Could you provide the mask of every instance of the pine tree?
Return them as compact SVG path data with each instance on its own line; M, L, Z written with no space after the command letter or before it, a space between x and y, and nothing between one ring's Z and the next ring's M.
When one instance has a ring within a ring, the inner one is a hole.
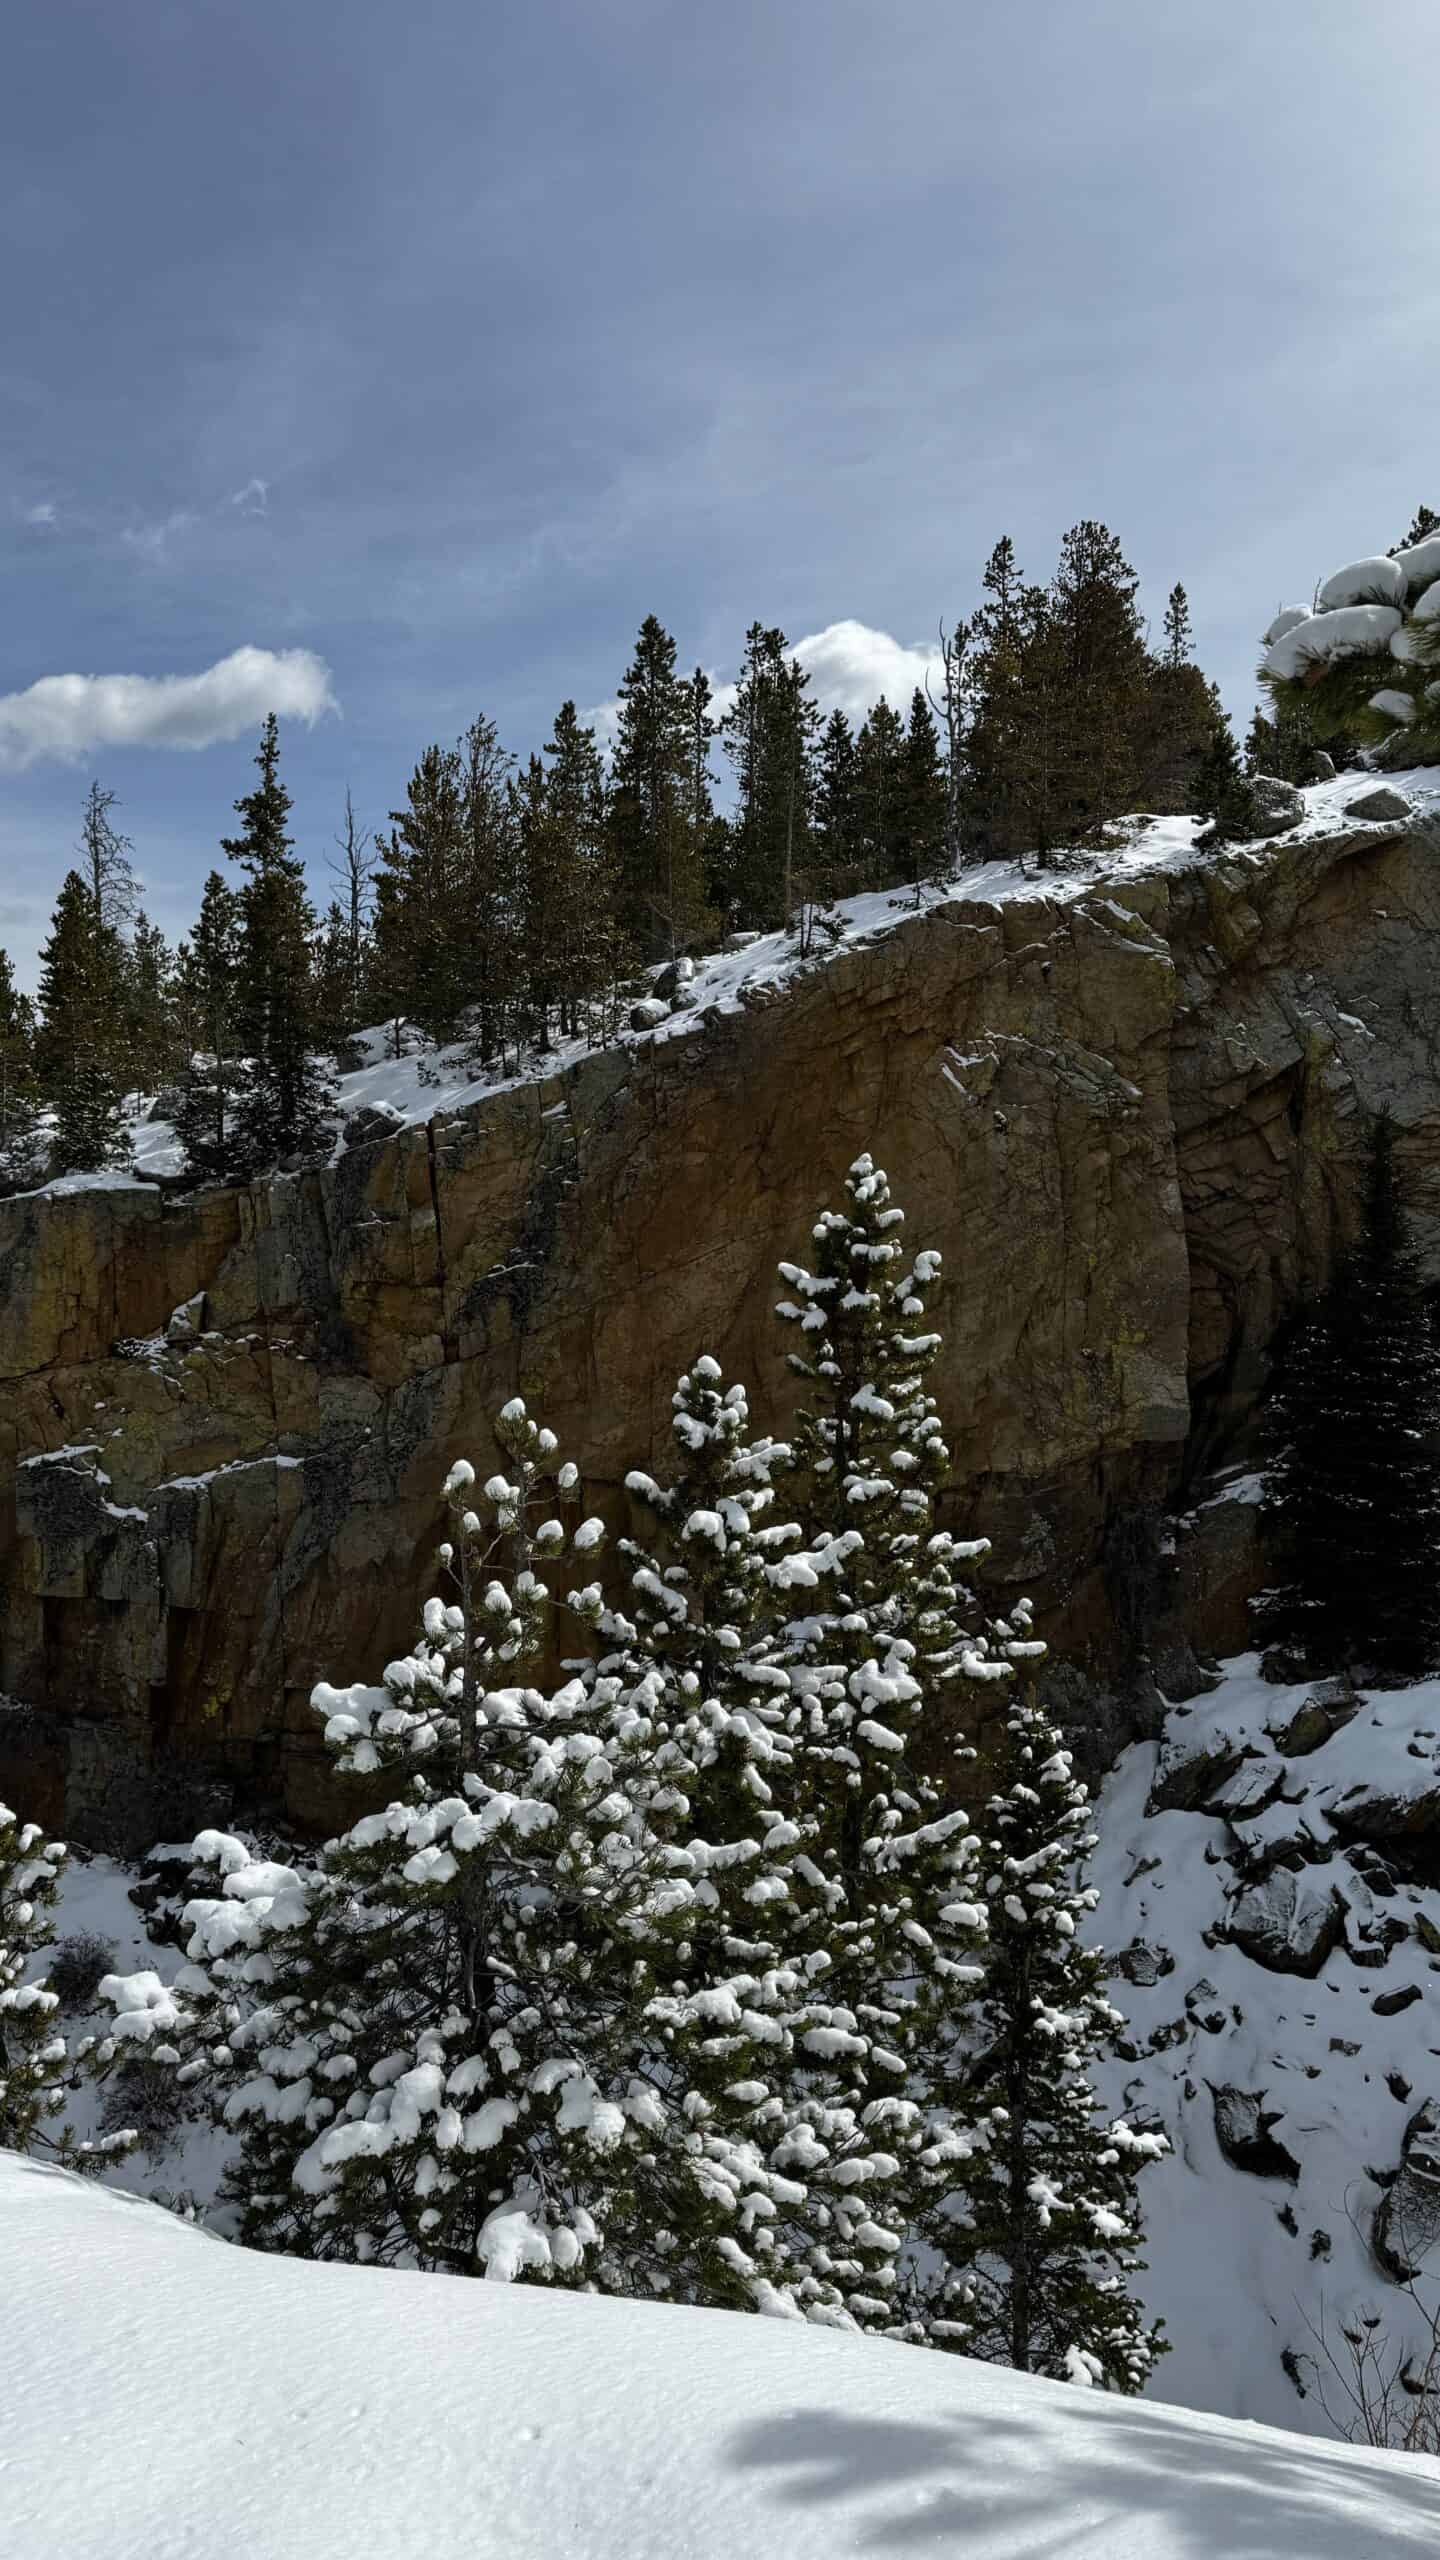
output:
M1440 530L1440 515L1422 503L1418 508L1408 530L1400 543L1392 547L1391 557L1397 551L1410 548Z
M903 877L908 818L905 732L898 715L883 697L871 709L856 739L854 806L859 885L871 890L894 885Z
M1298 785L1316 779L1318 745L1303 702L1288 698L1276 702L1269 718L1258 708L1254 711L1245 742L1244 764L1247 775L1263 774L1277 777ZM1342 767L1347 760L1342 746L1334 761Z
M1140 714L1136 740L1138 775L1135 795L1148 811L1159 814L1177 814L1193 809L1199 763L1223 714L1217 694L1194 660L1188 601L1184 587L1177 584L1171 591L1166 607L1163 650L1149 664L1147 697Z
M29 998L16 988L10 956L0 948L0 1194L24 1188L41 1176L41 1152L37 1129L39 1088L34 1066L36 1031L34 1008Z
M232 1100L241 1073L234 1051L234 1024L240 963L240 902L222 873L212 869L206 881L198 917L179 969L179 997L192 1033L182 1072L176 1126L190 1168L200 1174L224 1172L232 1159Z
M222 848L247 876L240 892L240 943L236 990L236 1030L250 1069L233 1131L236 1160L246 1170L319 1151L326 1143L330 1085L312 1050L317 1034L327 1029L315 1020L311 974L312 911L288 827L291 799L279 775L278 725L273 713L266 719L255 761L261 780L234 805L243 825L239 836L222 840Z
M342 828L335 838L339 858L330 857L328 866L341 882L341 894L327 919L326 936L328 946L326 1019L333 1017L344 1034L350 1035L366 1023L370 998L370 927L374 895L375 858L371 836L358 823L350 790L346 788ZM341 916L338 926L332 921L336 905Z
M50 1171L55 1174L97 1170L118 1160L122 1152L122 1094L118 1070L120 947L115 929L101 921L92 889L78 871L72 870L62 883L48 939L42 948L39 993L41 1026L36 1045L36 1064L42 1087L55 1109Z
M788 652L784 632L755 623L747 631L745 656L733 703L721 723L722 742L734 770L737 806L726 839L719 899L738 924L773 931L790 920L812 867L811 836L815 746L821 716L810 695L808 674Z
M912 1688L898 1652L858 1665L844 1701L820 1703L827 1675L814 1660L812 1602L833 1569L832 1540L805 1554L796 1521L773 1518L773 1470L789 1452L750 1437L744 1394L703 1357L680 1380L673 1403L678 1472L664 1489L643 1473L626 1479L658 1533L652 1550L626 1542L632 1615L604 1621L620 1652L600 1664L635 1677L657 1742L651 1818L661 1830L669 1806L697 1882L668 1984L658 1953L649 1969L661 1984L646 2013L663 2031L674 2102L701 2145L704 2184L722 2219L665 2212L664 2287L681 2298L798 2311L813 2321L907 2335L896 2274L920 2196L966 2157L968 2145L909 2074L922 2040L962 2010L977 1922L965 1894L973 1853L963 1814L941 1812L935 1790L908 1768L902 1731L881 1731L879 1714L906 1725ZM832 1836L836 1772L857 1767L855 1744L878 1746L847 1895Z
M633 968L634 955L624 936L612 846L607 825L604 775L593 729L581 725L573 700L563 703L545 748L544 794L548 825L556 845L556 893L550 955L563 1034L575 1035L583 1027L608 1029L619 984ZM697 731L695 743L703 762L703 741ZM698 718L703 729L706 717L702 703ZM703 781L692 785L703 795Z
M122 2131L94 2143L82 2143L62 2120L79 2068L56 2021L60 2003L40 1969L44 1951L53 1937L56 1901L68 1854L64 1844L47 1840L38 1825L22 1823L9 1807L0 1802L0 2149L43 2152L67 2167L92 2171L132 2149L135 2136Z
M120 938L134 919L139 898L130 857L134 845L115 826L111 814L117 803L117 794L102 789L97 779L91 783L83 814L79 869L88 886L99 923Z
M949 867L947 841L947 787L935 719L923 690L917 687L912 696L901 761L898 878L917 889L942 877Z
M1046 590L1023 580L1010 536L995 544L982 577L983 599L968 628L969 645L964 680L973 708L968 727L961 817L966 840L983 856L1004 856L1050 848L1056 828L1059 676L1057 638Z
M1278 1362L1271 1411L1265 1518L1283 1578L1260 1611L1265 1632L1317 1668L1403 1678L1431 1671L1440 1659L1440 1354L1395 1160L1393 1124L1382 1114L1372 1131L1363 1228L1320 1303L1301 1319Z
M814 807L813 842L815 868L840 895L854 889L859 881L859 849L856 798L857 767L855 739L845 712L837 707L826 724L817 750Z
M988 1926L982 1982L963 2051L939 2045L933 2061L937 2084L973 2132L975 2146L955 2188L927 2213L923 2235L945 2275L921 2277L922 2318L972 2354L1022 2370L1129 2393L1141 2391L1163 2346L1158 2325L1148 2326L1130 2287L1142 2264L1134 2188L1137 2172L1167 2149L1164 2138L1103 2117L1088 2076L1096 2054L1112 2050L1125 2022L1104 1996L1104 1958L1080 1937L1098 1898L1082 1877L1093 1843L1085 1788L1074 1778L1069 1752L1032 1697L1013 1700L995 1766L996 1788L985 1817L981 1861Z
M609 830L617 883L621 931L637 950L674 959L693 938L705 909L703 865L708 818L708 686L701 676L704 696L676 674L676 643L654 615L647 616L640 629L634 655L620 686L616 736L610 764Z
M1193 811L1204 822L1205 832L1197 841L1216 844L1246 840L1255 814L1229 717L1222 713L1196 766L1192 798Z
M143 908L136 912L131 940L123 955L123 1029L126 1082L142 1092L152 1093L169 1078L176 1064L174 1013L175 958L161 929L151 923Z
M453 1040L475 992L471 967L470 850L465 807L465 779L461 749L432 745L424 751L409 779L405 810L392 812L392 833L379 839L376 927L377 963L390 1012L408 1017L432 1042Z
M1056 786L1058 822L1064 838L1082 841L1098 841L1118 816L1134 807L1140 780L1139 741L1145 711L1148 659L1136 598L1138 582L1114 535L1101 523L1087 518L1064 535L1049 610L1059 679Z

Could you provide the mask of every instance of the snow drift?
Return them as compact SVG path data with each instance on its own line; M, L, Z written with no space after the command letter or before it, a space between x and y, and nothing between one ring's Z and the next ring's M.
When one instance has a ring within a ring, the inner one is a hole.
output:
M1332 2448L1276 2432L1051 2384L931 2352L740 2316L263 2258L228 2247L144 2202L6 2153L0 2157L0 2407L0 2547L86 2560L389 2560L462 2551L478 2560L731 2560L783 2548L789 2560L833 2560L847 2552L962 2554L971 2560L1271 2560L1423 2560L1440 2538L1440 2463Z

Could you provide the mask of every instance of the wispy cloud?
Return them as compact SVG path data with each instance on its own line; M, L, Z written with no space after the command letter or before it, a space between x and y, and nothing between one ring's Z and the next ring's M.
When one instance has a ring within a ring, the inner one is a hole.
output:
M338 709L327 664L313 652L299 648L274 652L246 645L197 675L65 675L46 676L20 692L0 697L0 766L18 770L43 759L74 760L96 749L138 746L197 749L236 737L271 712L312 724L326 711Z
M44 500L27 507L23 512L23 521L29 526L39 529L53 528L58 523L58 508L53 500Z
M190 530L198 520L194 510L178 509L161 518L124 526L119 539L130 549L149 559L162 558L175 537Z
M255 476L230 495L227 504L232 510L249 515L265 515L268 511L269 481Z

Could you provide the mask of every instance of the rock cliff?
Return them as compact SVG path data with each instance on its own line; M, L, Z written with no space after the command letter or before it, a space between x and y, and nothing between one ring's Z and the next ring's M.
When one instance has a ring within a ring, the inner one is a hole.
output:
M1203 1513L1202 1561L1187 1549L1164 1597L1156 1514L1242 1445L1277 1318L1318 1279L1353 1213L1367 1113L1390 1102L1419 1192L1421 1236L1440 1277L1440 846L1421 823L1310 824L1298 833L1221 857L1131 855L1090 874L967 890L781 980L756 971L738 999L452 1112L344 1150L329 1169L174 1202L137 1187L99 1188L0 1203L0 1687L26 1707L0 1712L0 1790L86 1837L153 1828L178 1773L233 1782L302 1822L324 1818L323 1771L306 1702L314 1678L364 1675L406 1640L430 1576L441 1475L456 1454L490 1457L488 1416L521 1390L583 1465L588 1495L619 1519L623 1472L661 1450L675 1372L704 1347L752 1384L767 1415L787 1399L771 1278L863 1146L886 1163L915 1237L945 1253L941 1402L956 1463L951 1518L992 1534L997 1598L1032 1589L1058 1646L1093 1676L1123 1671L1137 1648L1240 1640L1251 1565L1243 1517Z

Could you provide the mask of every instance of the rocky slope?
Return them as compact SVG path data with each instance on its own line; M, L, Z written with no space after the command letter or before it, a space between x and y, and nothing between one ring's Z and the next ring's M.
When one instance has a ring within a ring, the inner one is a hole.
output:
M1170 1710L1164 1740L1124 1752L1099 1802L1096 1937L1114 1951L1114 1996L1129 2029L1103 2094L1168 2133L1173 2151L1145 2179L1146 2307L1165 2318L1173 2344L1155 2388L1191 2404L1326 2434L1349 2422L1347 2331L1369 2314L1381 2363L1409 2354L1422 2370L1440 2300L1440 1681L1363 1694L1334 1681L1312 1689L1267 1684L1253 1655L1228 1663L1214 1693Z
M1210 1504L1166 1577L1156 1511L1241 1442L1277 1316L1318 1277L1354 1210L1365 1114L1389 1101L1422 1196L1421 1233L1440 1276L1437 848L1419 790L1411 819L1349 820L1335 785L1278 841L1199 858L1181 821L1155 826L1123 856L1039 879L980 871L920 913L869 908L825 961L798 968L773 941L700 975L687 1013L531 1082L471 1098L385 1136L360 1119L328 1169L176 1202L124 1183L0 1203L0 1688L28 1706L0 1714L0 1790L85 1837L153 1834L176 1774L192 1773L207 1811L227 1776L302 1822L324 1818L323 1773L305 1700L315 1677L363 1674L405 1639L430 1574L441 1475L457 1453L489 1458L488 1415L520 1389L585 1468L587 1495L619 1517L623 1471L658 1450L676 1370L707 1346L783 1411L782 1347L768 1313L776 1256L797 1248L855 1152L871 1146L948 1270L939 1392L957 1462L952 1514L995 1537L997 1579L1036 1591L1058 1645L1096 1676L1123 1671L1141 1633L1182 1689L1189 1641L1235 1646L1254 1569L1246 1505Z

